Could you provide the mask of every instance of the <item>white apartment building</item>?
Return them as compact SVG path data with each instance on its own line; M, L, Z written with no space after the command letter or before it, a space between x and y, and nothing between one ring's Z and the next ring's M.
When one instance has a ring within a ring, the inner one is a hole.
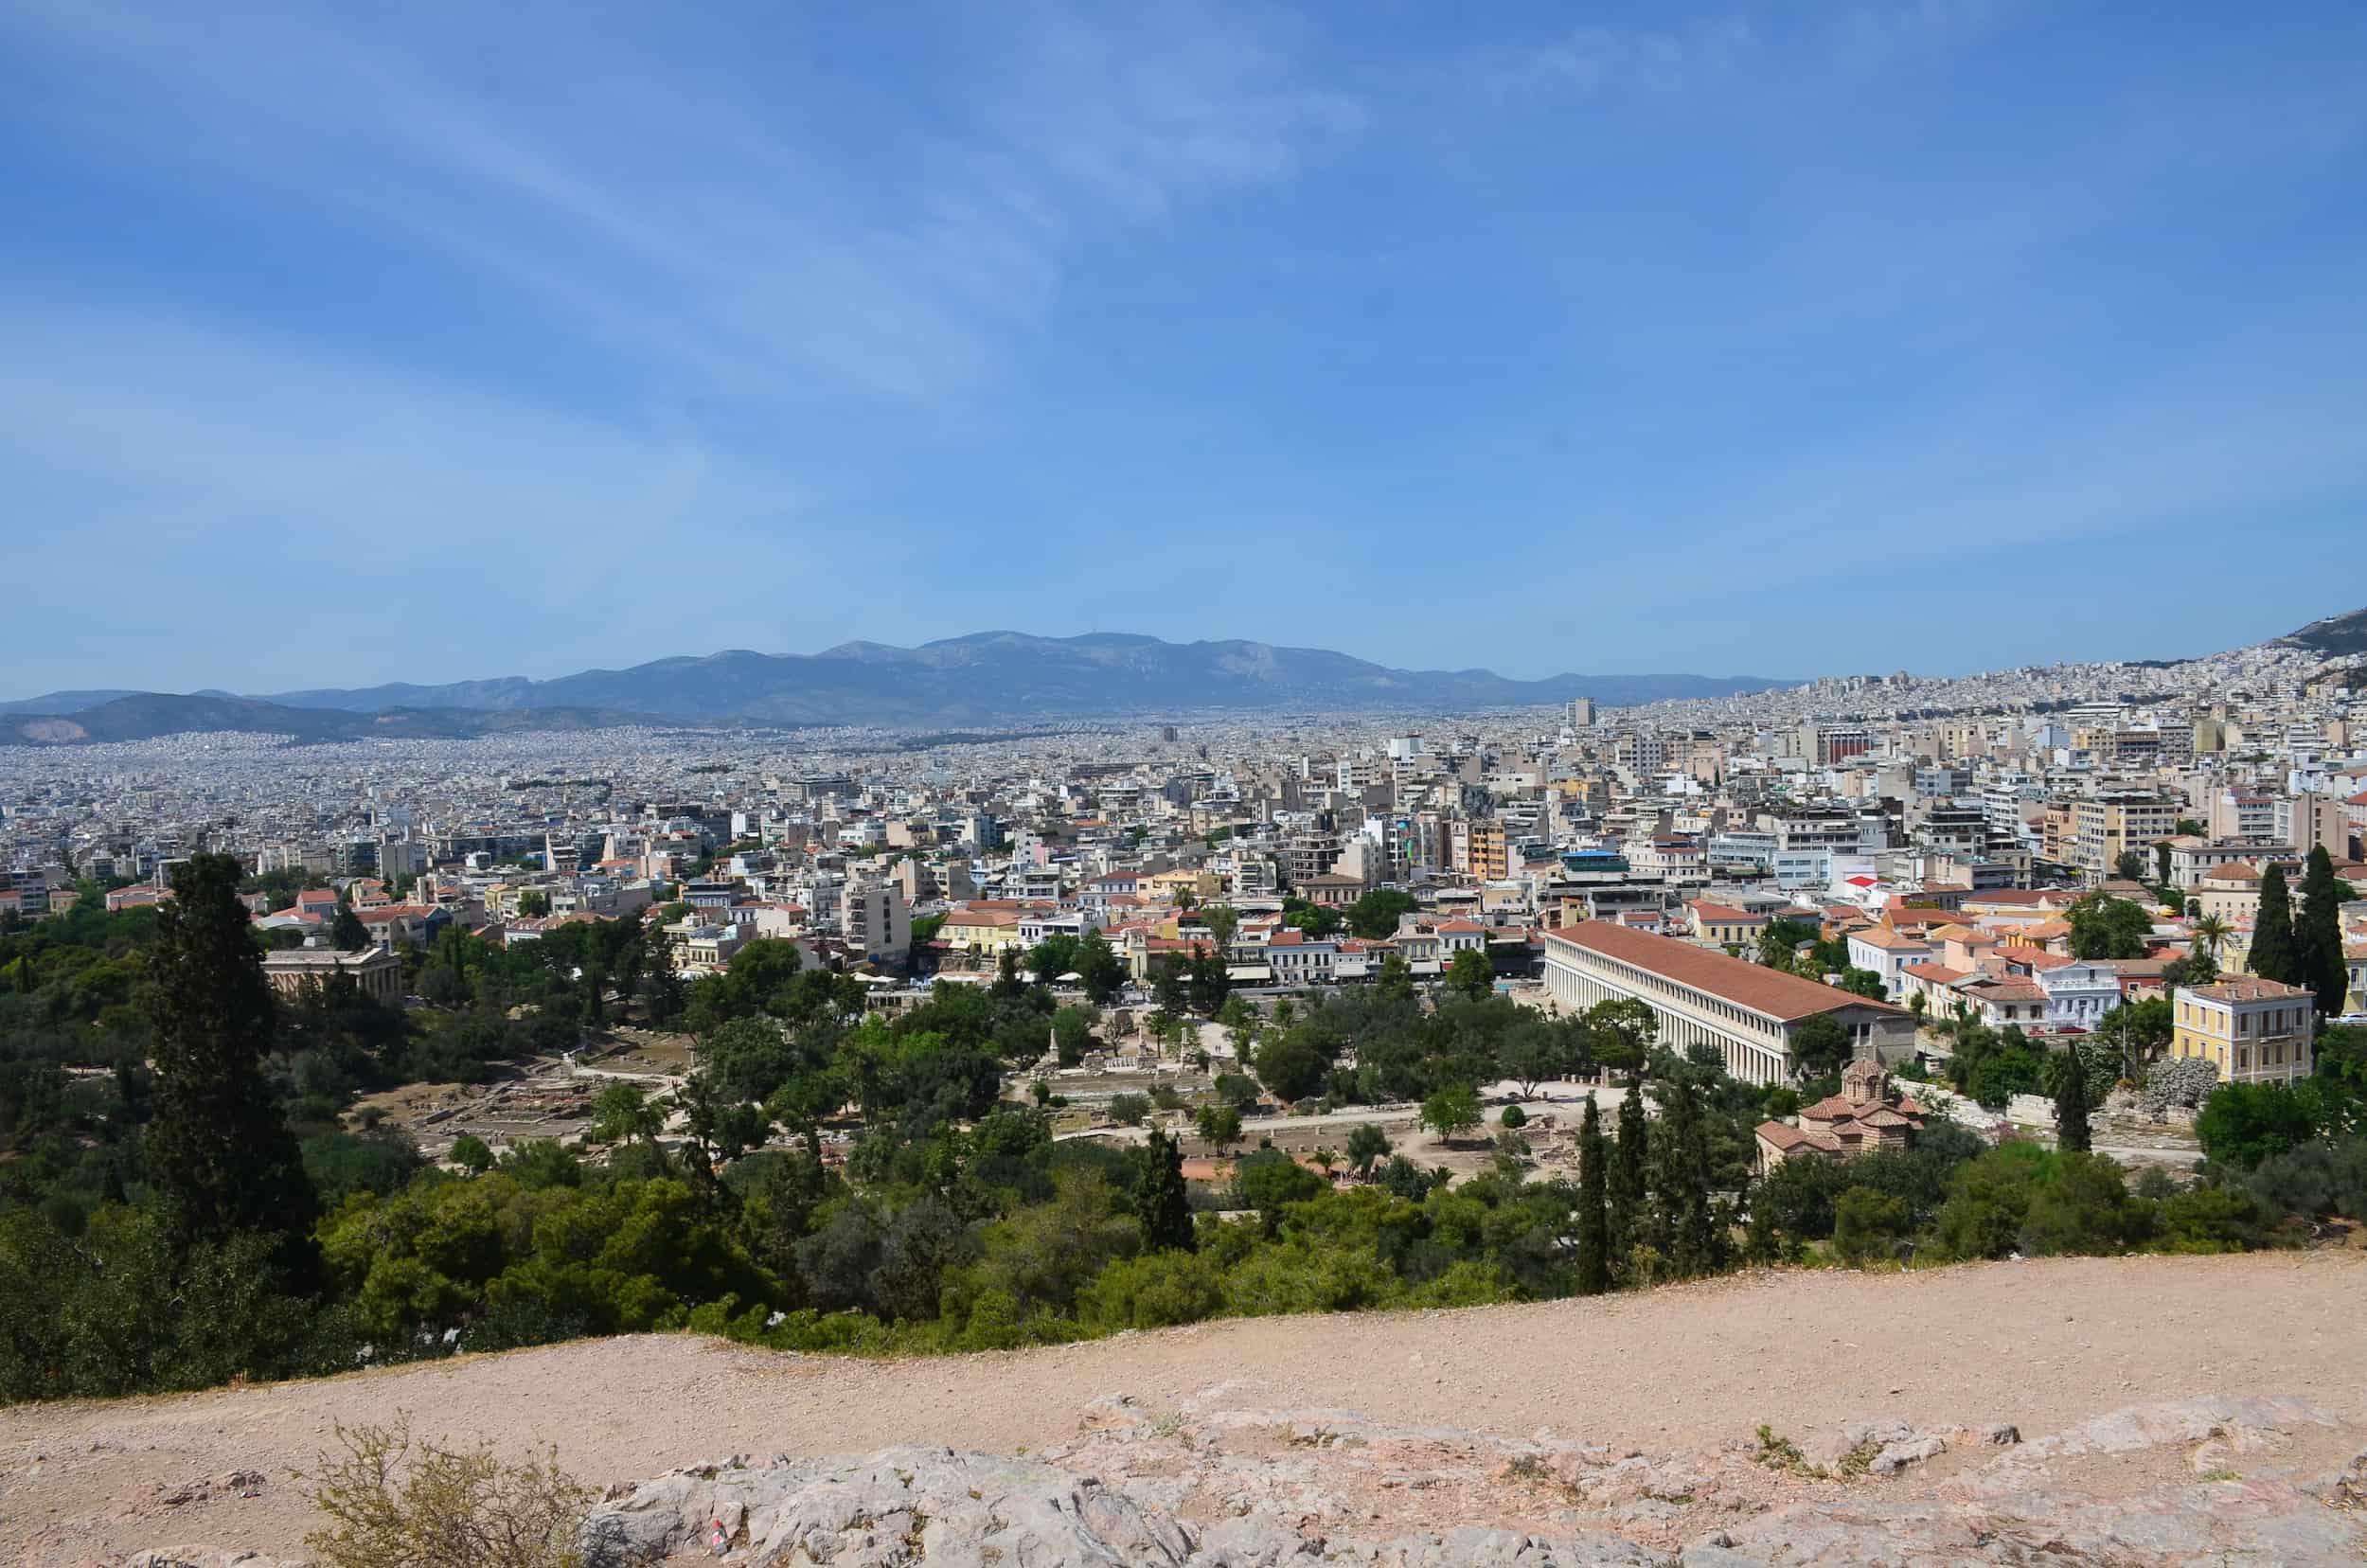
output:
M1904 970L1908 965L1929 962L1933 953L1929 942L1884 925L1873 925L1850 933L1846 942L1851 967L1869 971L1881 977L1886 996L1896 1000L1905 988Z
M2046 996L2045 1026L2054 1029L2075 1028L2093 1031L2106 1014L2121 1004L2122 992L2118 971L2106 963L2079 961L2037 972L2035 978Z
M1275 985L1321 985L1332 980L1339 949L1336 941L1313 937L1294 929L1284 928L1270 935L1262 953Z

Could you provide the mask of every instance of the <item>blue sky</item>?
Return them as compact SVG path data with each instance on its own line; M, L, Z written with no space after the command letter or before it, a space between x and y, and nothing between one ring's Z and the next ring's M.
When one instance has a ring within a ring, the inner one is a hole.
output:
M2367 601L2367 7L1878 0L1848 5L1109 4L172 6L0 0L0 452L12 614L0 618L0 697L89 685L255 689L566 670L730 647L802 652L854 636L903 643L991 627L1256 638L1502 672L1964 670L2064 657L2200 653Z

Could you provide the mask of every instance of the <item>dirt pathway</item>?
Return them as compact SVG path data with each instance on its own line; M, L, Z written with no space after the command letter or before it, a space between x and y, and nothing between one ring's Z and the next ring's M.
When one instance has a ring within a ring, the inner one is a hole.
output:
M312 1521L291 1475L332 1438L332 1428L409 1415L418 1432L447 1440L490 1439L514 1452L554 1444L564 1466L593 1484L646 1478L679 1464L737 1452L813 1454L924 1441L1009 1452L1068 1439L1087 1400L1121 1391L1158 1410L1227 1381L1246 1384L1259 1405L1351 1408L1382 1419L1661 1446L1747 1435L1762 1420L1789 1429L1887 1413L1924 1424L2000 1418L2038 1434L2127 1404L2203 1394L2303 1396L2367 1422L2367 1254L2323 1252L2209 1258L2075 1259L1960 1267L1904 1275L1822 1272L1750 1276L1608 1298L1450 1312L1246 1320L1032 1351L892 1363L780 1356L683 1336L618 1338L325 1380L173 1398L0 1410L0 1542L40 1541L22 1560L45 1564L104 1561L108 1553L187 1541L290 1552ZM266 1478L256 1497L229 1491L167 1505L169 1490L243 1469Z

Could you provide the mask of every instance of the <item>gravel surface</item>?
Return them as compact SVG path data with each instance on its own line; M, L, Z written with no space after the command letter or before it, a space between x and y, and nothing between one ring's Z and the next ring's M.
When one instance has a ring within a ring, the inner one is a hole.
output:
M2124 1405L2202 1395L2302 1397L2367 1419L2367 1254L2322 1252L2200 1258L2059 1259L1875 1275L1835 1271L1759 1274L1599 1299L1448 1312L1244 1320L1030 1351L890 1363L786 1356L683 1336L634 1336L313 1381L163 1399L0 1410L0 1538L31 1564L104 1562L110 1554L189 1540L286 1554L314 1522L293 1478L346 1425L409 1417L418 1432L452 1442L489 1438L514 1452L555 1444L561 1463L593 1485L638 1481L685 1463L737 1452L806 1457L922 1442L1012 1454L1070 1441L1090 1400L1119 1392L1152 1409L1173 1408L1222 1382L1263 1404L1349 1407L1380 1420L1663 1447L1748 1436L1762 1420L1787 1430L1883 1415L1924 1425L1990 1418L2051 1432ZM222 1485L236 1471L255 1472L261 1485Z

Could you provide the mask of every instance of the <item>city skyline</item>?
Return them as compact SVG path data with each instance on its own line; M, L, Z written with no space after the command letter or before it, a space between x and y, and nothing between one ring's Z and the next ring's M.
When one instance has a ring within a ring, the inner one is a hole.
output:
M22 212L1 254L12 576L32 589L0 639L13 698L74 687L281 689L562 672L729 648L811 651L855 637L908 645L990 626L1335 647L1398 668L1771 674L1903 668L1950 674L2060 660L2182 657L2249 645L2367 597L2296 568L2348 541L2367 494L2358 312L2367 17L2332 5L2198 15L1927 1L1771 15L1740 8L1505 9L1474 29L1408 8L949 9L924 26L721 10L642 29L612 15L421 10L363 22L249 4L187 14L27 2L0 14L0 156ZM1813 662L1775 655L1807 638L1846 645ZM1355 636L1319 630L1351 605Z

